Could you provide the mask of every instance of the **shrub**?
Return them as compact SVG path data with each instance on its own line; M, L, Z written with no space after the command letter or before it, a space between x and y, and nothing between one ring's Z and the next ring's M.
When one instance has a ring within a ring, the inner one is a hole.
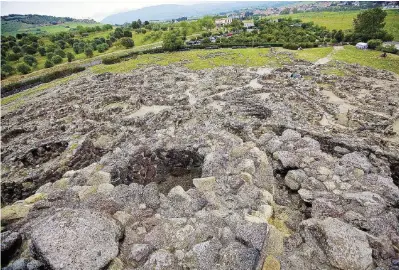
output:
M55 54L52 52L48 52L50 53L47 53L46 57L47 55L47 59L51 60L53 56L54 58Z
M14 46L13 48L12 46L12 51L15 53L20 53L22 51L20 47L18 46Z
M36 65L37 63L37 61L35 57L30 55L26 55L26 57L25 55L23 59L24 61L24 62L30 66Z
M22 56L22 54L18 53L12 53L10 54L6 57L7 61L15 61L19 60Z
M54 66L54 63L52 61L48 60L46 60L45 64L45 68L50 68Z
M120 42L122 43L120 44L127 48L132 48L134 46L134 42L131 38L123 37L124 38L121 38Z
M51 59L51 61L55 64L63 63L62 62L62 57L58 55L54 55Z
M372 39L367 42L368 46L368 48L372 49L376 49L378 47L382 45L382 40L378 39Z
M75 57L73 53L69 52L67 52L66 57L67 55L68 62L72 62L72 61Z
M389 53L396 54L398 51L394 45L391 45L387 46L383 46L381 50L384 52Z
M34 46L27 45L25 45L22 47L24 52L28 54L35 54L37 52L36 48L32 47Z
M92 48L88 47L85 49L85 53L87 57L92 57L93 56L93 52Z
M1 72L3 77L3 73L5 78L6 77L12 75L15 71L15 69L10 65L6 64L1 66Z
M27 74L31 72L31 70L29 66L25 64L21 64L17 66L17 70L21 73L23 74Z
M102 63L106 65L113 64L121 62L121 58L119 57L113 56L109 56L111 57L106 57L102 59Z
M109 47L106 43L103 43L97 46L97 48L98 52L102 53L102 52L106 51Z
M132 32L128 30L124 30L123 32L123 36L126 37L130 37L131 39L132 35Z
M61 49L56 49L54 52L54 54L58 55L63 58L67 57L66 56L66 53Z
M46 51L45 47L40 47L39 46L38 51L41 56L45 56L46 55Z
M283 48L293 50L297 50L299 46L299 45L291 43L285 43L283 46Z

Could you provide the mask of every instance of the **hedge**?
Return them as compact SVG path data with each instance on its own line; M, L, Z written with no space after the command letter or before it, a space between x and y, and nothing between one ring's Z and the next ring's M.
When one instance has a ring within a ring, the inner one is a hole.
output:
M78 66L76 67L72 67L56 71L32 78L26 80L13 83L6 85L1 88L1 97L5 97L10 95L24 90L33 87L42 83L46 83L54 80L60 78L68 76L72 74L80 72L85 70L85 67Z

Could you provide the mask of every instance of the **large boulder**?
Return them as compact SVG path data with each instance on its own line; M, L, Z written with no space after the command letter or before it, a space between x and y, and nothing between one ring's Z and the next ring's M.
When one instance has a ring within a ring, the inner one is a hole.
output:
M119 240L123 234L120 225L113 219L100 213L87 210L83 210L61 209L55 214L44 220L35 227L32 232L32 243L33 251L38 258L44 261L53 269L102 269L113 259L118 255L119 249Z
M362 270L371 268L373 264L372 251L369 245L367 237L365 233L338 219L329 217L317 223L323 237L318 240L325 253L330 264L339 269Z

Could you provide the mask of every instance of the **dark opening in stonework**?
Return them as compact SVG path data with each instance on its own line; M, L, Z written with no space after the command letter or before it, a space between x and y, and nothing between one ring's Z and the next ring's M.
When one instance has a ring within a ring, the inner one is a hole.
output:
M181 185L185 191L193 187L192 179L200 177L202 173L203 157L195 151L174 149L170 150L158 149L154 151L146 149L137 154L131 159L126 180L127 183L135 182L144 185L153 182L158 184L159 191L165 194L169 192L173 187Z

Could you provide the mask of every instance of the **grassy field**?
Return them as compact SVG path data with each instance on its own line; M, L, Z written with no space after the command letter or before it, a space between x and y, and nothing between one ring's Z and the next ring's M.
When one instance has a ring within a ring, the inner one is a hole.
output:
M98 25L102 25L101 23L97 23L93 24L78 22L67 22L59 25L55 25L39 26L18 22L10 21L2 22L1 26L2 28L2 35L14 35L14 36L18 33L30 33L37 34L44 33L51 34L59 32L68 31L75 28L80 25L83 26L90 26L90 27Z
M211 51L207 50L196 50L168 53L139 55L136 59L132 59L121 63L110 65L98 65L91 68L94 73L101 73L106 72L121 73L128 72L134 69L148 65L154 64L161 65L166 65L174 63L180 63L189 68L194 70L224 66L242 66L246 67L270 65L271 66L279 66L281 63L289 61L288 57L279 59L267 56L269 49L263 48L252 48L248 49L223 49Z
M166 65L174 63L179 63L191 69L200 69L224 66L235 66L252 67L268 65L269 66L279 66L290 61L288 56L286 57L279 56L278 58L268 55L269 49L263 48L253 48L249 49L222 49L210 51L208 50L197 50L169 53L140 55L135 59L128 60L121 63L110 65L96 65L90 69L95 73L111 72L114 73L124 73L129 72L134 69L153 64L162 65ZM380 69L385 69L399 74L399 56L390 54L385 59L380 57L381 52L367 50L367 51L359 50L352 46L345 46L344 50L338 50L332 53L332 47L307 49L300 51L292 51L281 49L279 51L290 52L295 58L304 60L314 62L331 54L331 60L339 60L350 64L355 63ZM334 75L343 72L333 71Z
M333 59L353 64L353 63L357 63L364 66L369 66L378 69L385 69L399 74L399 55L388 54L388 58L380 58L381 52L377 51L369 50L359 50L352 46L345 46L345 49L337 51L332 57Z
M330 30L347 30L352 29L353 25L353 20L357 15L361 11L343 11L339 12L311 12L301 13L286 15L278 15L277 17L287 18L288 17L299 19L305 22L314 22L314 23L325 27ZM394 36L394 40L399 40L399 10L387 10L388 15L386 19L386 24L385 29Z

